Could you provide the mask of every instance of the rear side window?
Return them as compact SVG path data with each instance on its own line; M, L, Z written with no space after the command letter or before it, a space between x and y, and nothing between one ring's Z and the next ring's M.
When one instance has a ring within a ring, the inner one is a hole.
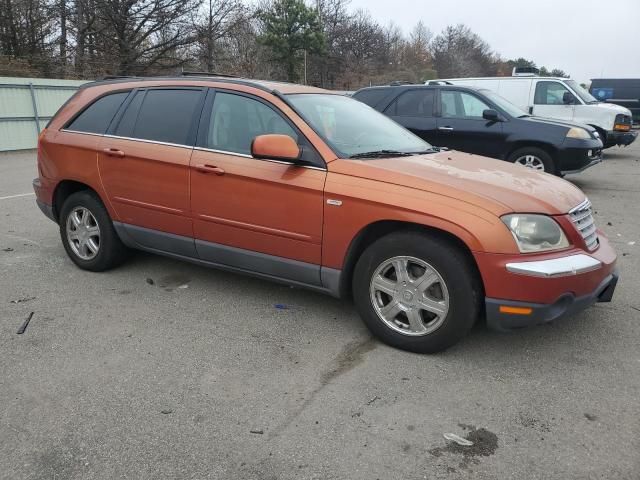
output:
M420 89L418 90L411 90L402 94L393 104L386 109L385 113L394 116L412 116L429 117L433 116L433 110L435 91L431 89Z
M370 106L374 107L389 94L389 89L375 88L373 89L365 90L358 92L354 95L354 98Z
M134 138L184 145L190 145L189 135L196 108L199 104L202 92L198 90L158 89L160 90L148 90L141 101L141 105L138 111L133 130L130 136ZM129 128L127 122L133 122L132 116L135 115L137 99L136 97L123 117L115 133L125 136L121 125L125 128Z
M104 134L117 111L130 92L119 92L113 94L107 95L100 98L83 111L65 128L74 131L100 134Z

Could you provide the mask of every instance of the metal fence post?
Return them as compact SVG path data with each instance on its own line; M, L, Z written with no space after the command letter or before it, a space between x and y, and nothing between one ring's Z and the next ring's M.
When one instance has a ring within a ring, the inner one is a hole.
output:
M36 139L37 139L40 133L40 122L37 107L35 95L35 90L32 82L29 82L29 86L32 103L35 121L36 133Z

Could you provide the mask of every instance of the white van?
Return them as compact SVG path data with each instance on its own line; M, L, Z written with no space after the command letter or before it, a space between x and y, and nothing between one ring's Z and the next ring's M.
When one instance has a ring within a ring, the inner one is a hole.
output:
M631 131L632 117L629 109L616 105L600 102L574 80L565 78L531 76L521 74L509 77L464 78L429 80L426 84L451 84L490 90L502 96L531 115L552 118L590 125L597 129L605 148L617 145L629 145L637 138L637 132Z

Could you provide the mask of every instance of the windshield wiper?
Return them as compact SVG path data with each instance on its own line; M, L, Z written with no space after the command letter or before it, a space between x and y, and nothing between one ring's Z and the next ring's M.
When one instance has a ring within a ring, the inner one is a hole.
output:
M348 157L352 159L367 158L381 158L397 156L403 157L415 155L412 153L404 152L392 150L378 150L376 151L364 152L351 155Z

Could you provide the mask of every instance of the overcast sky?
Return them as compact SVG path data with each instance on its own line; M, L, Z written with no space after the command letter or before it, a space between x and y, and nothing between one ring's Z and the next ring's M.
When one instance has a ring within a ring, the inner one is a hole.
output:
M448 25L464 23L489 43L493 50L506 59L524 57L548 68L561 68L579 82L585 82L593 78L608 77L640 77L640 0L351 0L351 9L362 8L368 10L377 21L383 24L392 21L408 33L418 20L422 20L435 35Z

